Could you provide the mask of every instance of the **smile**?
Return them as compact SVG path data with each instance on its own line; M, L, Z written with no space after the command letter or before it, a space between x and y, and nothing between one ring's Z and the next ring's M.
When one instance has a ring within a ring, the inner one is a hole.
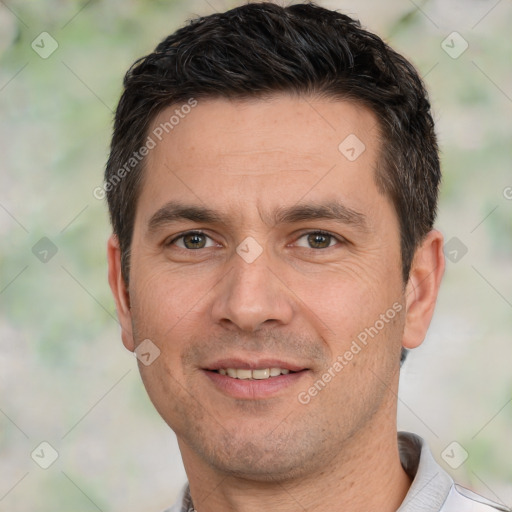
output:
M222 368L216 371L221 375L227 376L232 378L244 380L263 380L268 379L282 375L286 375L290 373L290 369L278 368L246 369Z

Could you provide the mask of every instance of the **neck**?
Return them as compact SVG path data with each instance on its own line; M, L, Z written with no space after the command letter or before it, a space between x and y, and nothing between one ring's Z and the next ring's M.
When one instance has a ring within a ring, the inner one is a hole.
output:
M279 512L295 512L301 509L311 512L346 510L353 512L366 512L370 510L378 510L382 512L395 512L403 501L411 483L400 463L395 421L390 422L388 418L366 432L359 432L351 437L334 457L315 473L299 478L270 482L253 481L219 473L209 468L195 464L193 454L184 446L180 445L189 481L193 503L197 512L217 512L221 511L254 512L264 510L271 510ZM391 423L390 428L382 428Z

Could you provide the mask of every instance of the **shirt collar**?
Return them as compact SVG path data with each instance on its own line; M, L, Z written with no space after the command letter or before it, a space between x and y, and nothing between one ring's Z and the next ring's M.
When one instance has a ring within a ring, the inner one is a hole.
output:
M412 480L412 484L402 504L396 512L435 512L440 510L448 495L453 484L453 480L435 461L427 445L423 439L415 434L404 432L398 432L398 439L400 458L403 468Z

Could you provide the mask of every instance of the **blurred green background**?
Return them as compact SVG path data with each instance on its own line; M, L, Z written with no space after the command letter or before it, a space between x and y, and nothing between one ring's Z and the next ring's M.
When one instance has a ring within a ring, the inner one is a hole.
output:
M101 184L115 109L125 71L135 59L151 51L160 40L192 17L230 8L243 2L206 0L175 1L109 0L76 1L48 0L38 2L0 1L0 234L0 511L159 511L170 505L186 479L174 435L153 409L142 386L133 355L124 350L106 277L105 244L110 231L105 203L93 197L93 189ZM424 345L410 354L403 372L399 400L399 428L416 432L427 439L437 460L458 482L512 507L512 37L512 2L483 0L318 1L358 18L416 64L430 91L441 146L444 176L437 226L449 241L447 269L434 320ZM455 470L442 458L442 452L455 440L468 452L468 459ZM58 459L46 471L35 462L44 440L58 452Z

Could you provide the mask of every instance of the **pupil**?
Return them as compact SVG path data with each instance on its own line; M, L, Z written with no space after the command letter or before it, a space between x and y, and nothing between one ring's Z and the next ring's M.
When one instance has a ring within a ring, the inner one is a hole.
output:
M328 246L328 241L329 237L327 235L317 234L311 234L309 240L311 245L316 246L320 245L320 246L324 247ZM327 241L327 246L326 244Z
M186 246L188 241L190 243L188 244L194 246L190 248L201 248L204 244L201 243L202 235L198 234L192 234L185 237L185 244Z

